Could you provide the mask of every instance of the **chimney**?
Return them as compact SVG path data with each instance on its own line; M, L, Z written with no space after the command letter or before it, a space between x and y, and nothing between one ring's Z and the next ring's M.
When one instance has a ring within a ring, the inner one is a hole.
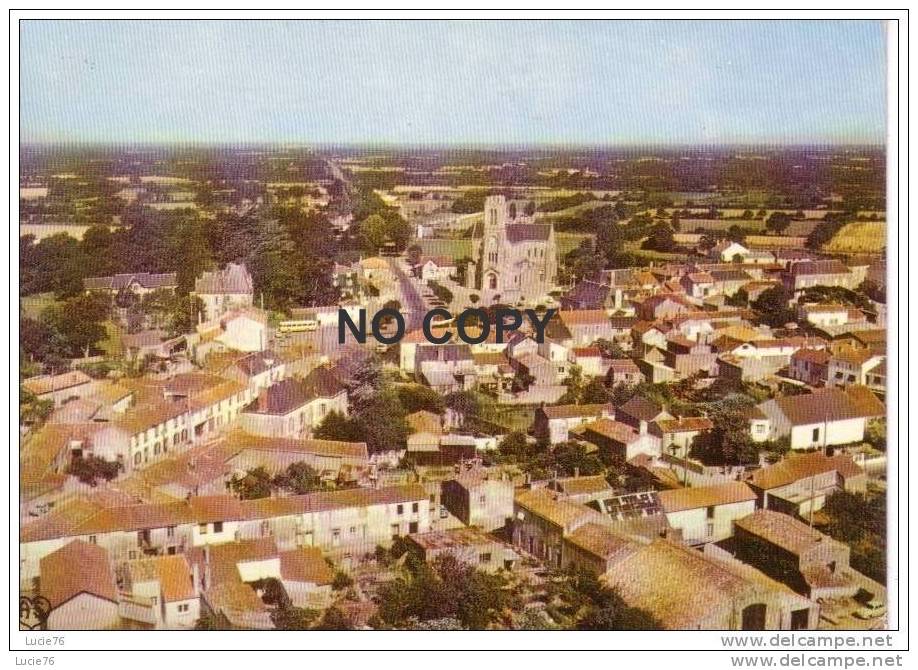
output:
M268 407L267 390L266 388L260 388L257 403L258 410L262 412L266 411Z

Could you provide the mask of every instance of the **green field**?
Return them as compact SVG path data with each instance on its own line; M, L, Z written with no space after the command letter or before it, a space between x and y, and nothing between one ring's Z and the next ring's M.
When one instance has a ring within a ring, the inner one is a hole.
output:
M446 256L458 261L465 257L471 257L472 239L423 239L416 242L422 249L423 256ZM570 233L560 233L556 233L559 259L564 257L568 253L579 246L582 240L594 238L592 234Z
M455 260L459 260L466 257L471 257L472 239L423 239L416 242L421 247L423 255L428 256L446 256Z
M826 251L838 253L880 253L886 248L886 225L884 221L856 222L849 223L842 227L824 247Z
M41 294L34 294L20 298L20 304L23 315L30 318L36 319L44 309L57 303L53 293L43 293Z
M579 246L583 240L596 238L593 234L583 233L556 232L558 252L559 259L563 259L565 255Z
M517 430L525 432L531 426L534 419L535 407L521 406L495 405L492 399L483 398L482 405L482 419L504 427L511 431Z

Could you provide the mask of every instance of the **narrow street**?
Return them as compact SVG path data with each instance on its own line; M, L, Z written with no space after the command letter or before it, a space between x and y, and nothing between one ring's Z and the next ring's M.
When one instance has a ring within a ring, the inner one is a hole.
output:
M393 273L398 280L399 288L399 300L406 315L406 333L421 328L424 315L428 311L424 300L421 296L416 283L405 272L400 262L400 258L389 257L387 260Z

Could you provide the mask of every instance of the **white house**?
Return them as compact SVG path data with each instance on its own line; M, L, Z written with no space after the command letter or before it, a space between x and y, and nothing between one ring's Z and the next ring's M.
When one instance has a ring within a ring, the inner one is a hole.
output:
M119 621L118 593L114 572L110 558L105 549L89 542L76 540L64 543L59 549L50 552L40 559L40 594L48 600L52 608L47 622L49 630L98 630L115 627Z
M533 431L537 437L548 437L550 444L558 444L569 439L569 432L572 428L592 422L601 417L614 418L614 407L606 404L589 404L587 405L564 405L544 406L537 409L535 413Z
M845 386L853 384L866 385L868 374L885 360L885 356L866 349L857 349L846 347L836 351L828 361L826 382L826 386Z
M747 484L740 482L729 482L712 486L694 487L662 491L658 494L661 505L671 526L682 531L683 539L691 544L714 542L724 539L732 535L732 525L734 520L751 514L755 511L757 497L755 493Z
M861 385L846 389L830 388L817 389L809 394L780 397L761 403L749 415L751 436L755 442L762 442L789 436L791 449L805 449L854 443L863 440L867 419L885 416L885 408L873 392Z
M440 256L422 258L419 268L419 273L422 280L427 281L440 281L447 280L457 272L457 267L455 261L446 257Z
M712 259L719 260L723 262L733 262L736 256L743 258L749 254L749 249L739 243L728 240L724 240L716 245L710 250L709 255Z
M196 280L194 293L203 301L205 308L205 319L210 322L235 309L253 306L254 288L253 280L244 264L231 263L221 270L210 272L204 272L202 276Z
M185 556L178 554L152 557L125 563L124 585L126 590L132 597L134 607L125 609L135 612L137 620L152 623L158 628L175 630L192 628L200 615L200 600L193 577L192 570ZM149 613L152 619L140 618Z
M348 409L346 390L327 366L314 369L305 379L286 379L260 391L258 397L240 413L240 424L250 434L269 437L294 437L308 435L333 411L346 416Z

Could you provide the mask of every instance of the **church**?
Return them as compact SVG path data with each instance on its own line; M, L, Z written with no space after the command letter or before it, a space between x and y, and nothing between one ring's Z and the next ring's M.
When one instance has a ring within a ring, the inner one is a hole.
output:
M466 273L468 288L480 291L481 304L486 306L497 303L515 305L519 303L536 304L545 298L555 286L558 264L555 232L552 225L517 221L524 218L512 216L516 213L503 196L488 196L484 204L484 223L477 226L472 241L472 256L474 260L468 264Z

